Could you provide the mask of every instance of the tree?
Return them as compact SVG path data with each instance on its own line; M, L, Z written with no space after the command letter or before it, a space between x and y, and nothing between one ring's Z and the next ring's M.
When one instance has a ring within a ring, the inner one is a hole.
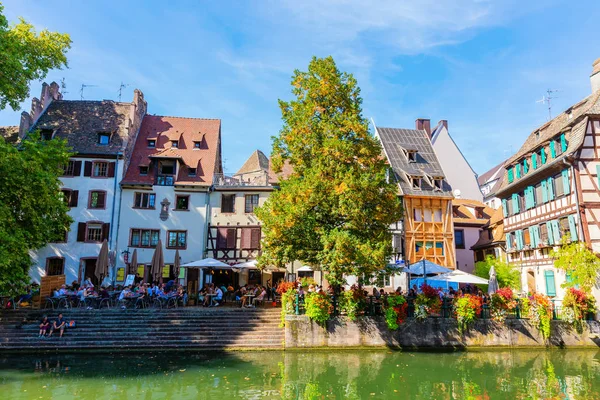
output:
M36 33L35 28L20 17L20 23L10 26L2 12L4 8L0 2L0 111L9 105L15 110L19 110L19 104L29 96L29 85L32 80L42 80L51 69L67 67L66 53L72 44L69 35L46 30Z
M0 211L0 283L0 295L14 295L19 293L25 284L29 282L28 271L31 264L29 251L40 248L52 241L63 238L68 230L72 220L68 214L68 210L60 191L61 183L58 178L63 172L63 167L69 160L69 152L65 141L59 139L41 140L38 133L34 133L22 142L19 149L6 143L0 136Z
M478 262L475 265L474 274L485 279L489 279L489 273L492 266L494 266L499 287L509 287L515 289L519 289L520 285L520 274L518 269L514 266L498 258L488 255L484 261Z
M561 287L579 287L587 293L591 293L591 289L597 283L598 275L600 271L600 259L588 248L584 242L577 242L569 243L567 236L564 236L559 250L551 252L550 256L554 258L554 266L559 269L565 272L569 278Z
M379 142L369 131L368 121L362 116L360 90L353 76L339 71L333 59L329 57L324 59L313 58L308 67L308 72L295 71L292 81L294 101L279 101L284 123L278 137L273 138L272 161L275 171L280 172L285 162L289 163L294 172L280 182L280 190L274 192L257 212L264 229L263 253L259 260L261 265L281 265L296 260L323 268L331 284L341 284L345 274L359 275L372 273L386 267L391 251L390 224L400 219L401 211L396 184L387 181L388 167Z

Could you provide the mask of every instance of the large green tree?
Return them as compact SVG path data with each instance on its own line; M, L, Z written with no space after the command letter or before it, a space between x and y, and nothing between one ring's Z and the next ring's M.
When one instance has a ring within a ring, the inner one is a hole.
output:
M354 77L350 74L340 72L332 57L313 58L306 72L295 70L292 80L294 98L291 102L279 100L283 122L279 136L273 138L272 164L278 172L287 163L294 171L280 182L280 190L274 192L256 214L264 224L263 253L259 260L261 265L280 265L298 260L322 268L332 284L341 284L345 274L359 275L372 273L386 267L391 251L391 235L388 227L402 216L396 185L387 179L388 167L379 142L370 132L368 121L362 116L360 90Z
M591 289L597 284L600 271L600 259L588 248L584 242L575 242L571 243L567 236L563 236L561 246L557 251L552 251L550 256L554 258L554 266L559 269L565 272L569 278L562 286L565 287L579 287L587 293L591 293Z
M17 147L8 144L0 136L0 291L0 295L11 295L18 294L29 280L28 273L31 263L29 251L42 247L48 243L64 237L72 221L60 190L61 183L58 177L62 174L64 165L68 162L70 154L65 141L59 139L41 140L38 133L33 133Z
M483 278L489 279L489 273L492 266L494 266L499 287L501 288L505 287L509 287L513 289L519 289L521 283L519 270L514 266L498 258L488 255L484 261L476 262L474 270L474 274Z
M7 19L3 14L4 8L0 2L0 111L8 105L15 110L19 110L19 104L29 96L29 85L32 80L42 80L51 69L67 67L66 52L70 49L71 41L69 35L46 30L36 33L34 27L21 18L19 23L9 26Z

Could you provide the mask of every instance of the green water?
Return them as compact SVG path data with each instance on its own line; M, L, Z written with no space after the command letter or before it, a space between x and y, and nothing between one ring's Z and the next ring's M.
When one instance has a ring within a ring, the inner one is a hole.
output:
M84 353L73 355L0 356L0 397L4 399L192 399L435 399L600 399L600 350L562 350L558 351L534 351L445 353L407 353L380 351L315 352L197 353L150 353L98 355Z

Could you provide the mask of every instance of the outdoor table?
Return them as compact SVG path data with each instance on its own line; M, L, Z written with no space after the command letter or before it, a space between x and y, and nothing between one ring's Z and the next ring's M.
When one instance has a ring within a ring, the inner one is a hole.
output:
M252 298L257 296L253 295L255 294L247 294L242 297L245 297L249 298L249 300L246 304L246 308L247 307L251 305L252 305Z
M209 298L209 306L213 306L214 298L216 295L216 293L212 293L204 295Z

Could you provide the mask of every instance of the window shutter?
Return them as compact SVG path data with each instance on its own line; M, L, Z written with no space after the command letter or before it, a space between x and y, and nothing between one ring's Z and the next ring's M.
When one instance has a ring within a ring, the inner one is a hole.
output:
M70 192L69 206L72 207L77 207L78 205L78 190L74 190Z
M554 182L552 177L549 177L547 181L548 198L548 201L554 200L555 197L554 192Z
M560 135L561 146L562 152L565 152L567 149L567 143L566 138L564 133Z
M525 206L526 210L530 209L531 208L530 195L530 188L528 187L524 189L525 202Z
M544 271L546 286L546 291L547 296L553 297L556 296L556 289L554 275L554 271L550 270L546 270Z
M513 209L513 214L518 214L520 210L519 209L519 202L518 193L517 195L516 193L512 195Z
M227 238L228 228L218 228L217 233L217 249L226 249L227 247Z
M234 228L228 228L227 231L227 248L230 249L235 249L236 247L236 229Z
M573 215L569 215L568 218L570 233L571 239L572 241L576 241L578 240L577 227L575 221L575 216Z
M561 236L559 227L558 222L558 220L552 220L554 221L550 221L552 225L552 229L554 240L554 244L560 244L561 240Z
M251 232L251 228L242 228L241 235L241 249L251 249L252 247L251 242L252 236Z
M511 242L510 238L511 234L507 234L505 235L506 237L506 248L507 250L511 250Z
M73 176L80 176L81 172L81 168L82 162L80 161L74 161L74 167Z
M508 169L507 174L508 182L511 183L514 181L514 171L513 167L512 167Z
M550 154L552 159L556 158L555 142L552 139L549 144L550 150Z
M563 187L564 185L564 192L566 195L570 194L569 178L568 171L567 169L566 169L562 171Z
M542 201L543 203L547 203L548 201L548 197L547 184L546 180L544 180L541 182L542 192Z
M533 227L533 231L535 240L535 247L539 246L541 243L540 230L538 225L536 225Z
M107 240L109 239L110 227L110 223L103 223L102 226L102 236L101 240Z
M516 240L516 244L517 250L522 250L523 246L523 240L522 231L520 230L516 230L518 231L515 231Z
M532 161L532 167L533 169L537 169L537 153L533 153L531 157Z
M528 163L526 157L523 161L523 173L526 174L528 173L528 166L529 168Z
M89 177L91 177L92 171L92 162L90 161L85 161L84 168L84 176Z
M516 173L516 177L517 179L521 178L521 165L519 164L518 163L515 167Z
M544 147L542 147L540 151L540 156L542 165L546 163L546 152Z
M551 221L547 221L546 223L547 231L547 236L548 244L553 246L554 242L553 229Z
M252 228L251 233L251 245L252 249L260 249L261 232L261 228Z
M78 222L77 241L79 242L83 242L85 241L86 229L86 223L82 222L80 222L79 224Z
M108 166L107 175L109 177L114 177L115 175L115 162L110 162L109 164L108 162Z
M597 165L596 168L597 176L597 180L598 186L600 189L600 165Z
M106 197L106 192L98 192L98 196L97 207L100 208L105 208L106 204L105 205Z
M508 216L507 199L503 199L502 202L503 212L503 216L506 218Z
M533 248L537 247L535 234L534 231L534 227L532 226L528 227L528 228L530 240L530 247Z

